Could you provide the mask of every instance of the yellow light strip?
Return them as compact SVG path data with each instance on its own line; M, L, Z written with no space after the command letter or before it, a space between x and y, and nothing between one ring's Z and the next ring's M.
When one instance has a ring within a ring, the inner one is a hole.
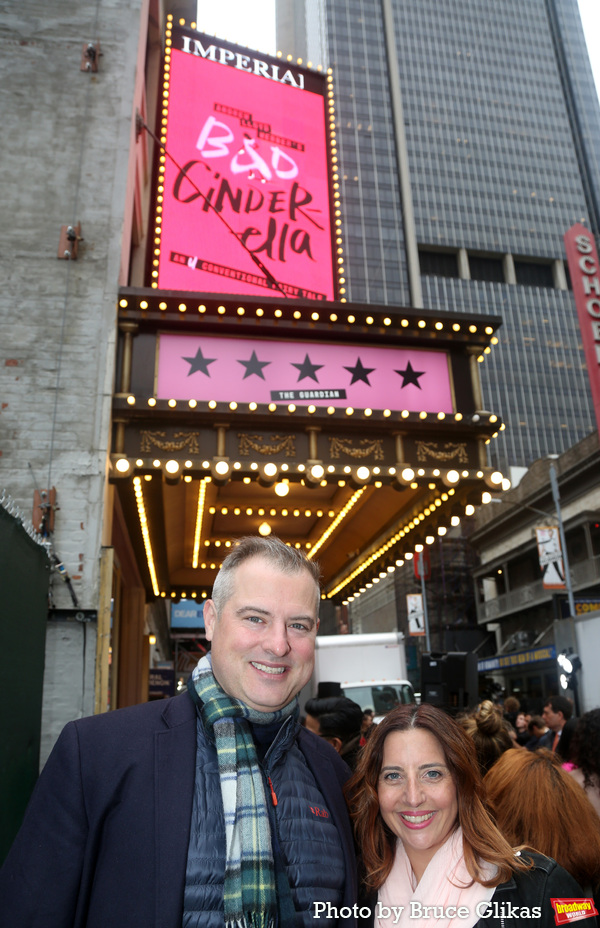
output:
M146 554L148 567L151 579L153 591L155 596L159 596L159 589L153 556L143 496L141 478L135 477L133 481L139 520L141 530Z
M335 97L333 86L333 72L330 67L327 72L327 101L330 145L330 156L334 213L336 256L335 260L337 267L339 302L346 302L346 290L345 286L346 281L344 265L342 231L338 151L336 134Z
M308 558L312 558L333 532L348 514L354 506L367 487L363 487L356 491L326 530L307 555Z
M388 550L388 548L402 537L399 532L383 546L375 552L368 558L357 568L326 595L330 598L334 596L342 589L350 583L361 573L365 570L384 553Z
M333 589L327 595L328 599L334 596L341 590L350 583L377 560L388 552L391 548L412 530L408 523L404 527L392 536L376 551L372 554L349 575L345 578ZM455 493L455 489L451 489L446 493L432 501L431 506L442 506L443 502L447 502ZM415 520L417 525L426 517L422 512L419 517Z
M324 510L318 510L314 511L310 509L292 508L285 507L279 510L272 508L239 507L223 506L220 507L212 506L208 510L211 515L217 514L235 516L235 517L257 515L261 517L269 517L274 518L278 516L285 518L289 516L311 518L315 516L320 519L324 514ZM330 510L328 515L333 516L333 510Z
M207 479L200 480L195 531L192 564L192 568L197 568L199 561L199 551L201 539L201 535L205 501Z
M162 231L162 220L166 159L166 153L162 149L159 158L159 166L156 196L156 213L155 217L152 268L152 277L151 288L158 289L158 281L157 283ZM166 145L169 107L170 79L170 66L172 47L172 25L173 15L168 14L165 32L164 70L161 116L160 125L160 140L162 145Z

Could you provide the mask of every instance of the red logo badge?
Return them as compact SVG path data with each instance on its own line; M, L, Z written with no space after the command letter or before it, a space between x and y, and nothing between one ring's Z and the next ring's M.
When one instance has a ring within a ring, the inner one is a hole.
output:
M326 809L322 809L316 806L309 806L310 810L315 816L325 818L329 818L329 814Z
M551 903L553 907L555 915L555 922L557 926L562 925L581 920L594 916L598 914L592 898L552 898Z

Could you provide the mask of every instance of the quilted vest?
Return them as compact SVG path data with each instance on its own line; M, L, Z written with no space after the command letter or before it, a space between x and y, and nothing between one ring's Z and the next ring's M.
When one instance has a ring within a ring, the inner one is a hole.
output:
M295 739L297 722L290 717L283 725L261 763L265 776L265 789L271 820L271 831L276 830L276 838L286 869L297 914L295 928L308 928L315 925L313 903L317 901L328 902L337 907L341 905L344 886L344 865L341 841L324 802L322 795ZM198 719L195 785L185 884L183 928L223 928L223 891L225 864L225 831L216 750ZM271 779L278 803L273 804L267 778ZM328 928L336 923L328 921Z

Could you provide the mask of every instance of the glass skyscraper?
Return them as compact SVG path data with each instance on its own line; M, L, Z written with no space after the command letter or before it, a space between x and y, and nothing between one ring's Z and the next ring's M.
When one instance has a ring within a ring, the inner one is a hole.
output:
M335 78L339 169L347 276L346 297L351 301L497 314L504 319L498 344L480 367L485 407L501 414L507 427L490 446L491 462L505 472L510 465L526 466L542 455L564 451L595 428L576 311L564 261L563 235L575 222L583 222L598 237L600 209L600 113L576 0L278 0L278 47L284 52L331 67Z

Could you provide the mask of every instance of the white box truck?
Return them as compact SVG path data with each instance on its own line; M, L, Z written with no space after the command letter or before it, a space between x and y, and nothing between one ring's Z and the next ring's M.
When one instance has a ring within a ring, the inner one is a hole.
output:
M355 701L364 709L371 708L378 717L398 705L416 702L413 687L407 678L404 636L401 632L316 636L315 666L313 676L301 694L301 706L303 707L307 699L317 695L318 684L322 682L336 682L340 684L345 696Z

